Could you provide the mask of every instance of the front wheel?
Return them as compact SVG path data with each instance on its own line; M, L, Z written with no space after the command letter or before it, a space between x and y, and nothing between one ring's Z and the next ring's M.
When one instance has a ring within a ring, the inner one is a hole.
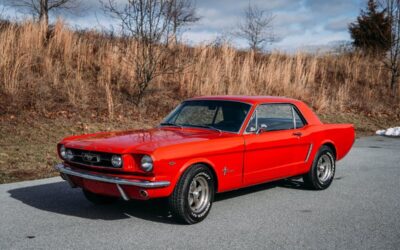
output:
M207 167L203 165L198 164L189 168L182 176L176 186L173 193L169 198L170 209L173 215L178 221L190 224L198 223L199 222L206 218L211 208L215 190L214 179L213 175Z
M316 190L322 190L328 188L331 184L334 178L335 172L335 159L333 151L330 147L324 145L320 149L316 155L311 168L308 173L303 176L304 183L309 187Z

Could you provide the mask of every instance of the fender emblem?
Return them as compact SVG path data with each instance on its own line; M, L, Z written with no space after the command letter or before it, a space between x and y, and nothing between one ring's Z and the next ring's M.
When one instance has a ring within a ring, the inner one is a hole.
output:
M222 168L223 172L223 175L225 175L229 173L234 172L234 170L228 169L225 165L223 169Z
M176 163L177 162L171 161L168 163L170 166L174 166Z

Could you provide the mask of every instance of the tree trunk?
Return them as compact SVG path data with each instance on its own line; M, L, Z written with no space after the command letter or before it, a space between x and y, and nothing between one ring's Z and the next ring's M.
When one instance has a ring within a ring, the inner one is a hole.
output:
M46 29L47 29L49 21L48 11L48 0L40 0L40 5L39 22L43 25L44 25Z
M175 20L175 23L173 25L173 38L172 36L173 41L172 41L174 45L177 45L178 44L177 37L177 25Z
M398 70L396 69L392 69L391 71L390 88L394 97L397 99L398 97Z

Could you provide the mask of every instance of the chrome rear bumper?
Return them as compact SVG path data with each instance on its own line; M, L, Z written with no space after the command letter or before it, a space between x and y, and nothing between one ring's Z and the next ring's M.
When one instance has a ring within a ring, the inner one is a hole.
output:
M54 166L56 170L63 174L80 177L85 179L104 182L109 183L120 185L126 185L139 187L144 188L157 188L166 187L170 185L170 181L149 181L129 179L125 179L117 177L108 176L97 174L90 173L82 170L76 170L69 167L61 163Z

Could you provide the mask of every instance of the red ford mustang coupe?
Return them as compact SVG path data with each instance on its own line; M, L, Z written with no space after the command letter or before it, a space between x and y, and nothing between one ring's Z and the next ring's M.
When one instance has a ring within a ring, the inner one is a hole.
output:
M335 174L335 162L343 158L352 147L355 137L354 127L350 124L323 124L307 105L300 101L288 98L256 96L213 96L193 98L185 101L172 111L159 126L154 129L117 132L107 132L67 137L58 144L58 152L63 162L54 166L72 187L81 187L87 199L96 204L109 203L121 197L125 200L136 199L144 200L153 198L168 197L171 212L176 219L182 222L191 224L199 222L205 218L210 211L215 193L228 191L271 181L297 176L302 176L306 185L315 190L322 190L330 186Z

